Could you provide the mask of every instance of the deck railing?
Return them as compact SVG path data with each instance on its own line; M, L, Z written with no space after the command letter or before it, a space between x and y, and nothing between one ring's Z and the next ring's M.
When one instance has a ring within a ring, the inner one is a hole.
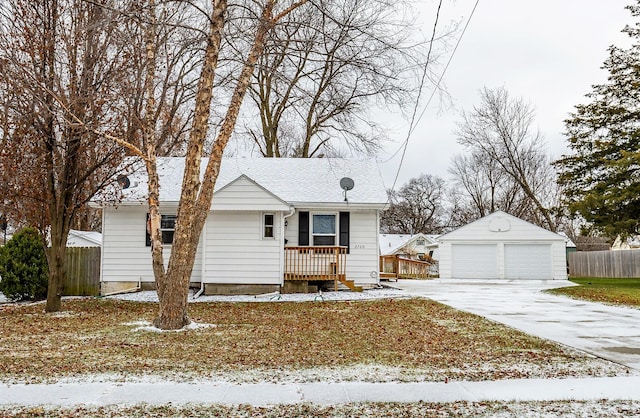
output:
M433 260L424 261L407 259L396 255L390 255L386 256L380 256L380 269L381 277L391 277L405 279L426 279L430 277L430 269L433 264Z
M346 275L346 263L347 247L333 246L322 247L312 246L298 246L296 247L285 247L285 265L284 270L285 280L337 280L344 279Z

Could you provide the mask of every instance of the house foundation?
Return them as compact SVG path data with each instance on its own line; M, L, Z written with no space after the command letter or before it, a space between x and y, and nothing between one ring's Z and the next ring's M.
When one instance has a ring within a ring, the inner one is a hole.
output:
M155 282L144 282L140 283L137 281L119 281L115 282L100 282L100 296L107 296L113 294L132 292L140 290L155 290Z
M275 292L280 290L280 285L256 284L227 284L205 283L204 288L204 295L256 295Z
M318 285L310 284L309 281L285 281L283 287L282 285L281 293L285 294L298 293L314 293L318 292Z

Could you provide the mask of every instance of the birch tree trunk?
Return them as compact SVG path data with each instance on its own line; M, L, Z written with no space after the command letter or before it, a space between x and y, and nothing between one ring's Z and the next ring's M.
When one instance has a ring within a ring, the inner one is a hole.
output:
M247 90L257 61L264 49L266 35L280 18L306 2L307 0L295 3L274 18L273 13L276 0L267 0L264 7L251 49L239 77L223 122L214 144L202 182L200 180L200 168L208 126L213 86L227 7L227 0L213 0L213 8L202 70L196 94L196 108L185 160L185 168L171 254L166 274L161 280L162 290L159 294L160 308L159 315L154 322L155 326L162 329L178 329L190 323L187 310L188 302L189 283L201 232L208 216L224 150L234 129L243 99Z
M154 84L156 73L156 42L157 24L155 0L148 0L148 21L145 30L146 71L144 83L144 89L146 96L143 136L143 142L145 162L148 178L148 198L149 218L146 226L150 235L152 260L152 267L156 283L157 291L159 295L163 293L165 278L162 237L160 227L161 220L159 194L159 181L157 169L157 152L156 123L155 116L156 108Z

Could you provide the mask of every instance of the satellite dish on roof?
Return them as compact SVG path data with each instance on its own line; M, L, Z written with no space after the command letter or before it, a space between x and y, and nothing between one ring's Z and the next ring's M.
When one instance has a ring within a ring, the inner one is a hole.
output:
M340 185L343 190L348 191L353 189L354 187L354 180L348 177L343 177L340 181Z
M131 186L131 182L129 178L125 175L121 175L118 175L117 180L118 183L122 189L126 189L130 187Z
M340 181L340 186L344 191L344 201L347 201L347 193L348 191L353 189L355 184L353 180L354 179L352 179L348 177L343 177Z

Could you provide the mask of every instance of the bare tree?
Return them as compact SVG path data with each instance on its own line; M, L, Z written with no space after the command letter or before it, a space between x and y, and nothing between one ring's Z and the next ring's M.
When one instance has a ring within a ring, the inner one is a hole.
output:
M524 219L533 220L531 215L533 206L516 181L506 173L502 169L494 160L485 155L481 151L475 150L469 155L457 155L453 157L449 171L452 176L453 182L452 192L460 197L458 204L465 208L466 219L462 219L464 224L499 210L504 211Z
M192 122L194 94L199 76L198 71L201 59L201 45L199 41L205 35L188 26L193 19L193 9L185 2L180 2L161 0L157 5L159 9L153 26L146 20L149 15L145 2L138 1L127 11L122 30L129 41L124 52L130 61L130 70L121 80L119 87L121 92L119 106L122 113L127 114L125 140L138 148L144 148L143 139L145 132L145 118L149 117L157 123L153 126L154 132L155 151L158 156L184 155L188 132ZM148 108L145 99L146 90L151 88L155 98L153 108ZM149 64L149 53L153 53L153 79L147 79ZM154 39L146 39L150 35ZM153 83L148 85L144 81Z
M442 219L444 212L443 202L445 191L445 183L443 179L437 176L424 174L410 180L397 191L389 191L390 207L381 214L381 232L386 233L401 233L405 234L428 233L441 233L443 228Z
M163 258L160 225L159 179L157 168L158 133L157 103L155 83L158 66L156 40L159 26L156 0L148 0L145 9L145 76L144 80L145 104L142 149L132 144L126 144L129 150L144 159L148 177L148 199L153 268L160 305L160 312L153 324L162 329L179 329L190 322L187 310L189 283L200 235L209 212L224 150L232 135L244 97L249 86L254 68L263 50L267 34L277 22L307 1L291 2L278 9L276 0L266 0L255 15L256 19L251 19L256 3L249 1L241 5L239 14L247 13L247 23L255 22L253 39L249 42L250 48L241 69L224 115L211 148L206 147L209 130L214 83L219 66L224 31L229 8L226 0L212 0L211 7L193 9L206 14L207 27L204 31L204 49L196 88L192 122L187 143L184 174L170 258L166 269ZM204 155L209 154L209 159L203 174L200 167Z
M412 98L415 90L412 86L419 77L413 72L421 66L418 62L422 45L411 43L409 35L410 24L406 16L406 3L386 0L329 0L320 2L312 2L290 14L275 30L271 31L254 76L255 82L250 90L250 96L255 106L249 108L250 116L246 128L253 144L264 157L312 157L322 155L335 155L348 150L362 153L375 154L385 136L384 128L370 115L369 108L376 106L401 106Z
M510 188L505 203L519 203L518 193L522 193L526 198L528 205L534 209L530 214L532 221L553 231L557 229L558 223L551 208L552 197L556 189L554 185L554 174L542 135L533 129L534 115L533 107L521 99L511 99L504 87L493 90L485 88L480 92L481 104L474 108L472 112L463 114L457 130L458 142L476 154L475 160L485 167L496 168L505 175L519 188L518 192ZM488 188L492 187L490 177ZM478 198L477 189L473 194Z
M122 149L99 134L98 130L119 135L124 123L109 105L117 100L116 86L126 69L126 60L122 53L119 15L109 0L94 2L67 0L45 0L39 1L18 0L1 5L0 60L3 68L0 77L0 93L3 105L2 150L0 154L0 165L5 195L10 201L15 220L38 226L49 241L47 252L49 280L46 310L51 312L60 310L65 270L66 243L69 229L88 200L111 179L122 156Z

